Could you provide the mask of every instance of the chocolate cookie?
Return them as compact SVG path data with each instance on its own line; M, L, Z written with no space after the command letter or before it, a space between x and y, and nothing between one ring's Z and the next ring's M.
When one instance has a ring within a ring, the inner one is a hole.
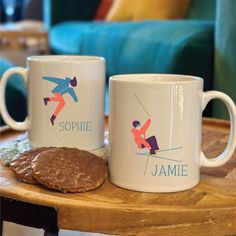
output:
M51 148L41 147L39 148L37 148L26 151L16 156L16 158L11 162L10 167L18 179L24 182L33 184L37 184L37 181L33 178L33 174L32 170L31 165L32 160L40 153L46 150L50 149Z
M32 162L32 166L34 178L39 182L49 188L63 192L84 192L92 190L97 188L104 182L107 173L106 166L103 160L91 153L73 148L53 148L39 154Z

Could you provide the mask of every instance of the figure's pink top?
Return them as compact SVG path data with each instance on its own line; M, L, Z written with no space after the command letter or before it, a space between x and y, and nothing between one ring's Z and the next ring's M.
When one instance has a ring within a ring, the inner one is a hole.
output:
M148 128L149 127L151 123L151 119L148 119L145 123L141 128L134 128L130 131L134 134L134 139L139 149L143 148L142 147L142 144L147 148L149 149L150 147L149 143L145 140L145 133ZM143 134L143 138L142 136Z

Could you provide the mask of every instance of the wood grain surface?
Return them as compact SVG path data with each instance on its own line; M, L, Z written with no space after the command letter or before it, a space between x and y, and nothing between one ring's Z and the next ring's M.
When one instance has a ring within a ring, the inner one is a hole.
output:
M87 193L73 194L64 194L52 191L40 186L29 185L17 181L11 172L8 168L0 165L0 192L2 196L32 203L56 207L58 211L58 224L60 228L65 229L125 235L200 235L236 235L236 151L232 158L226 165L216 168L202 168L201 182L194 188L183 192L164 194L142 193L119 188L106 181L101 188ZM213 157L221 153L226 145L229 134L229 123L225 121L221 121L209 119L204 119L203 124L203 149L208 156ZM1 133L1 141L13 137L16 133L7 129Z

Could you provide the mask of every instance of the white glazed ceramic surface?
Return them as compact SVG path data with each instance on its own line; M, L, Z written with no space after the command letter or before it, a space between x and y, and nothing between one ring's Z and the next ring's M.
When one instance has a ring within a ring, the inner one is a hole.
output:
M188 189L196 185L199 181L199 169L201 165L210 166L216 166L224 164L231 156L236 144L235 128L235 118L236 114L234 105L232 101L228 96L218 92L213 92L203 93L203 79L195 77L176 75L163 75L142 74L138 75L128 75L114 76L110 78L110 106L109 129L109 155L108 159L111 182L121 187L139 191L152 192L173 192ZM209 100L218 96L228 104L232 115L231 120L231 142L228 149L220 158L212 160L207 159L201 151L201 127L202 111ZM156 150L151 154L148 145L141 147L138 145L137 136L146 140L150 137L150 140L156 139L159 148L154 146ZM136 128L132 126L134 121L140 121L140 126ZM136 131L142 135L133 135Z
M104 98L105 76L105 62L104 58L85 56L34 56L28 58L28 69L18 68L14 68L4 74L5 78L1 87L3 92L7 78L10 74L17 73L21 74L24 78L27 84L28 90L28 111L29 115L27 120L23 123L17 123L11 119L5 111L5 104L1 104L3 112L3 117L8 124L14 129L23 130L28 129L30 140L33 146L58 146L75 147L83 149L92 150L101 147L104 143ZM56 109L59 103L58 101L50 101L45 105L43 98L51 97L55 97L53 90L58 85L57 81L52 81L45 79L45 77L56 78L64 81L67 78L72 79L76 76L77 83L76 87L69 85L69 88L75 92L68 93L62 93L63 101L64 105L55 120L53 125L50 120Z

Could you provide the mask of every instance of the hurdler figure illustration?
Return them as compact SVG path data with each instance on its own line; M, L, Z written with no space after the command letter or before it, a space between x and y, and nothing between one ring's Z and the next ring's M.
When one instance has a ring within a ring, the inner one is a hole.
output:
M152 136L146 139L146 135L145 134L151 123L151 118L150 118L141 126L140 122L136 120L134 121L133 122L133 127L131 131L132 132L134 136L134 140L137 145L138 148L141 149L146 148L150 150L150 154L152 155L156 154L156 151L159 150L159 147L155 136Z
M54 125L55 120L65 105L65 101L63 97L63 95L67 94L68 93L73 99L76 104L78 101L78 99L75 93L74 89L77 85L77 81L76 77L73 77L73 79L67 78L64 79L52 77L43 77L42 79L56 84L55 88L51 91L54 95L53 97L47 97L43 99L45 106L47 106L48 102L58 102L58 104L55 110L50 119L52 125Z

